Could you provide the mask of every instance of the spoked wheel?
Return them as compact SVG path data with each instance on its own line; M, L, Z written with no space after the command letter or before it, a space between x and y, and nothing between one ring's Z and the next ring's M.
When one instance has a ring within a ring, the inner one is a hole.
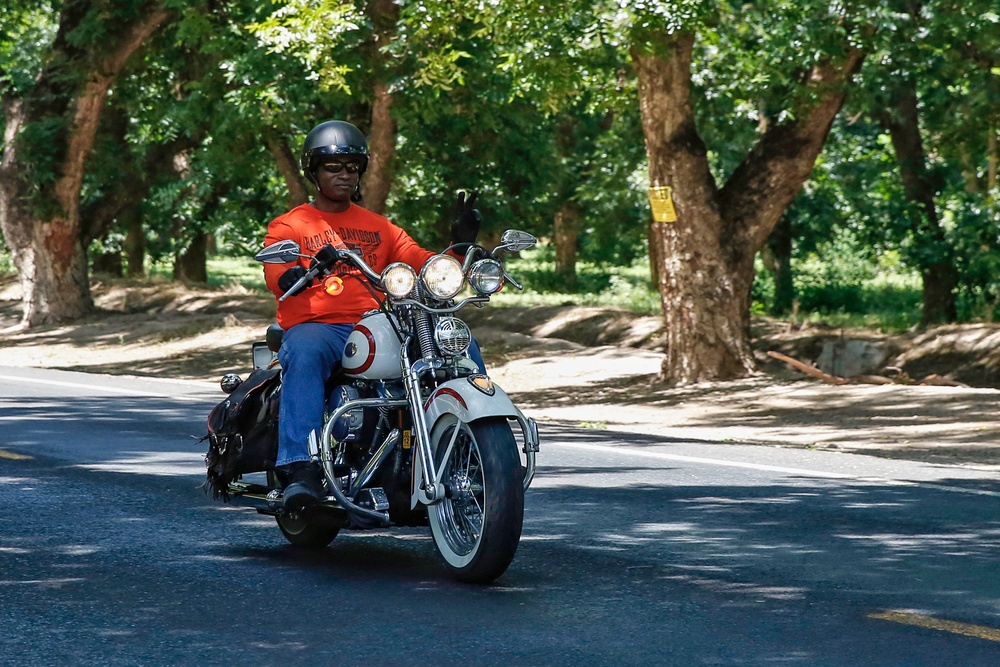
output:
M427 509L432 536L450 571L458 580L475 583L488 583L500 576L511 563L519 543L523 520L524 494L520 462L513 433L505 419L488 419L465 424L453 416L445 416L448 422L435 428L434 445L436 462L441 472L441 481L447 489L447 498Z
M279 514L275 517L280 530L287 540L294 545L307 548L323 548L332 542L339 532L339 527L304 519L299 515L293 517Z

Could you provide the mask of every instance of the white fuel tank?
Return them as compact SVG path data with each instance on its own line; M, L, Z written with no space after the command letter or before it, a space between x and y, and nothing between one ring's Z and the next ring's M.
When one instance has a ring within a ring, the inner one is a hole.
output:
M401 343L398 335L390 322L390 316L383 312L375 312L364 317L353 329L348 338L342 358L342 368L348 376L371 380L400 378L401 374Z

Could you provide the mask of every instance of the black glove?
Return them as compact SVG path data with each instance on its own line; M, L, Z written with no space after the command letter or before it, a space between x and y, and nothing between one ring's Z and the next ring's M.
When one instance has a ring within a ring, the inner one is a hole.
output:
M457 204L457 215L451 226L451 245L460 243L471 244L476 242L482 222L482 214L474 206L478 193L474 191L466 197L465 191L459 193ZM464 255L468 246L455 249L455 254Z
M326 244L317 251L309 268L315 268L318 264L325 271L329 270L340 258L339 252L330 244Z
M282 292L286 292L300 279L306 274L306 270L300 266L294 266L283 273L278 279L277 285ZM312 285L314 281L310 281L288 296L291 296L301 293L304 289Z

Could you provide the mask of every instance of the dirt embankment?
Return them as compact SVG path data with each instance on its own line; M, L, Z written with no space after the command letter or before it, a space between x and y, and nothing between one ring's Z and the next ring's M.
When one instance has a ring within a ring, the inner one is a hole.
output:
M4 363L45 366L110 373L161 374L189 378L213 378L247 364L249 343L260 338L273 317L274 303L271 295L235 287L215 289L196 288L174 283L95 283L93 291L97 311L83 320L64 326L47 326L25 331L18 328L21 310L17 282L9 279L0 283L0 346L6 349ZM761 370L780 379L803 377L788 365L766 355L771 350L812 365L822 361L824 349L846 341L864 341L878 347L883 359L867 372L893 377L898 383L915 383L931 375L975 387L1000 388L1000 325L985 324L937 327L927 331L888 335L866 330L835 329L758 319L753 323L752 344ZM640 316L617 308L570 306L465 309L461 315L471 324L492 365L513 359L608 346L660 352L665 344L660 316Z
M467 308L461 315L471 324L483 348L492 376L537 418L676 437L841 450L921 460L1000 465L1000 336L1000 325L945 326L922 332L888 336L877 332L794 326L762 319L754 322L752 345L761 371L758 376L738 381L674 388L656 383L663 347L662 319L609 308L562 306L515 308ZM212 290L172 284L97 283L92 287L98 312L70 325L19 329L21 306L16 282L0 283L0 366L31 366L111 374L152 375L214 382L228 372L245 373L251 364L250 343L261 339L274 314L273 296L235 287ZM766 354L775 351L811 365L847 341L861 341L878 363L870 372L893 378L890 385L850 384L835 386L807 376ZM918 386L917 381L931 375L946 383L969 386Z

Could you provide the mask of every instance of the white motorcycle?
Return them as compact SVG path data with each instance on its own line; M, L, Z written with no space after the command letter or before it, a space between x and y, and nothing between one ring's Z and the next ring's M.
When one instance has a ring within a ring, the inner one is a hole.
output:
M379 309L367 313L350 334L342 359L343 371L333 377L329 388L327 417L322 430L311 439L312 454L324 469L327 498L294 514L283 510L282 483L273 470L277 446L276 430L280 389L280 371L276 357L282 331L272 324L265 343L254 344L254 372L244 381L232 374L223 378L223 389L230 394L209 416L208 486L216 497L238 501L276 518L280 530L293 545L326 547L342 529L365 529L428 524L436 546L451 573L461 581L487 583L499 577L513 560L522 530L525 491L533 479L539 442L537 427L467 355L473 337L467 325L453 314L469 304L483 305L506 284L523 289L507 272L498 254L532 248L537 239L526 233L509 229L493 252L473 244L462 263L447 254L434 255L418 272L404 263L391 264L379 276L356 254L339 249L337 261L350 262L384 298ZM294 241L281 241L265 248L254 258L265 263L288 263L306 256ZM317 263L282 299L330 268ZM251 479L257 472L265 472L263 482Z

